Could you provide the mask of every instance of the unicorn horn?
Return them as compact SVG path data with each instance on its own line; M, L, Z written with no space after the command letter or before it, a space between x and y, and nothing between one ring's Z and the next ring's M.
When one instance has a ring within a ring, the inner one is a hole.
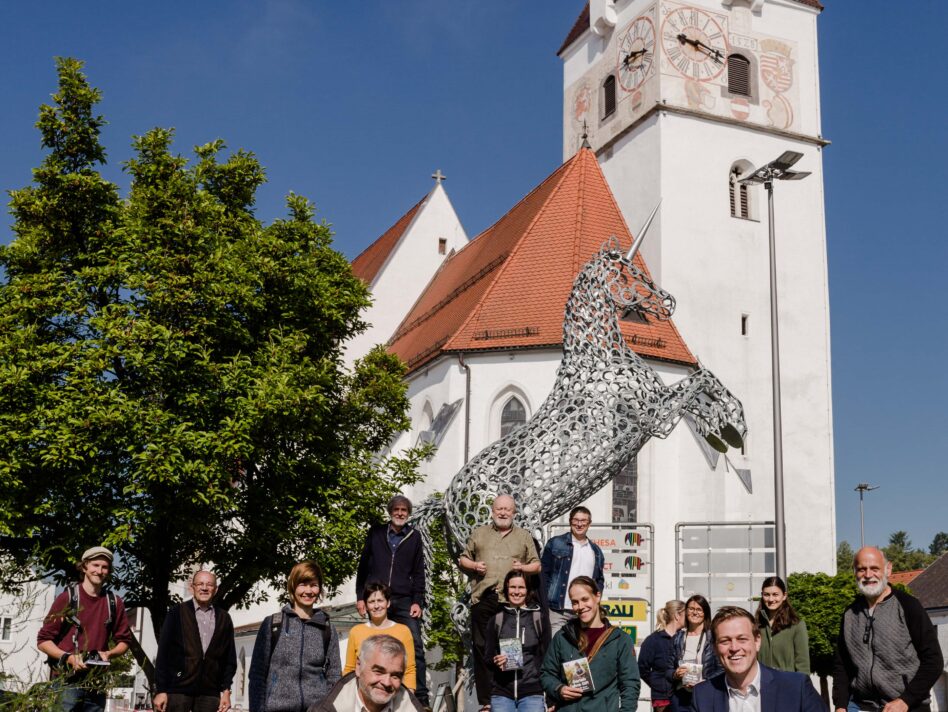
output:
M658 203L653 210L643 225L638 232L632 246L627 254L625 259L630 262L638 251L651 224L660 207L662 201L661 197Z

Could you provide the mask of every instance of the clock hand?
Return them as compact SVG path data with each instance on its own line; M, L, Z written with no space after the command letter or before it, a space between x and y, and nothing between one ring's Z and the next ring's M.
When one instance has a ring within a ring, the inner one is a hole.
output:
M631 64L636 58L645 54L647 50L645 49L640 49L638 50L633 50L628 53L623 60L623 65L628 68Z
M688 38L684 33L680 33L677 37L680 43L684 44L685 43L692 45L695 49L701 49L713 60L718 64L722 63L721 55L721 51L710 47L699 40Z

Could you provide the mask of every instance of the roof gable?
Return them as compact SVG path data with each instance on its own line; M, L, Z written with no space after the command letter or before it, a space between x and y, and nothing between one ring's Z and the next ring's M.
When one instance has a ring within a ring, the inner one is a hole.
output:
M353 274L361 279L367 284L371 285L418 212L428 199L428 195L426 195L350 263Z
M591 149L582 149L483 233L446 260L389 342L390 349L404 360L412 371L443 352L549 347L561 346L564 306L579 268L599 250L603 242L613 233L624 246L633 240ZM633 349L641 355L693 366L697 363L671 322L648 318L641 322L622 322L622 330ZM641 256L636 256L636 266L648 273Z

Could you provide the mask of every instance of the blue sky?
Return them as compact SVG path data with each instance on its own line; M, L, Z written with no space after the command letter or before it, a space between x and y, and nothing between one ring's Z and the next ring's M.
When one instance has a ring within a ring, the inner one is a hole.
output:
M24 187L42 156L34 124L39 106L55 88L54 55L85 59L90 80L105 93L100 109L109 122L102 137L110 158L105 175L126 186L120 163L130 157L130 137L155 126L176 127L178 152L216 138L257 153L271 180L258 194L258 215L267 222L283 213L283 198L289 190L308 196L336 232L336 246L352 258L429 190L436 167L448 176L446 187L470 236L479 233L558 166L561 159L561 67L555 53L582 6L582 0L408 0L350 3L325 0L213 0L188 2L4 3L0 11L0 55L4 69L4 109L0 117L0 189ZM904 9L888 0L829 1L819 21L824 136L833 142L824 155L831 302L838 539L859 542L857 482L881 485L866 498L866 542L883 543L894 529L906 529L913 543L926 549L936 531L948 529L948 485L941 443L948 426L948 376L943 364L946 351L948 180L944 79L948 63L941 36L948 23L948 3L926 0ZM10 241L9 216L0 216L0 241Z

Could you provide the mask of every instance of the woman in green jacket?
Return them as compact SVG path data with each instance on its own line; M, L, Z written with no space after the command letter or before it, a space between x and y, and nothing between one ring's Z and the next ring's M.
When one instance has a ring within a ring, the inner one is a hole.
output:
M594 580L580 575L569 584L569 596L576 619L569 621L554 637L544 658L541 670L541 680L549 704L555 704L559 712L614 712L618 710L635 711L638 701L640 679L632 639L622 630L609 624L600 607L601 594ZM568 679L564 664L586 659L588 667L581 664L569 665L571 673Z
M762 586L761 599L756 615L761 637L761 642L758 660L765 665L780 670L810 673L807 625L796 613L788 599L787 586L781 578L775 576L765 579Z

